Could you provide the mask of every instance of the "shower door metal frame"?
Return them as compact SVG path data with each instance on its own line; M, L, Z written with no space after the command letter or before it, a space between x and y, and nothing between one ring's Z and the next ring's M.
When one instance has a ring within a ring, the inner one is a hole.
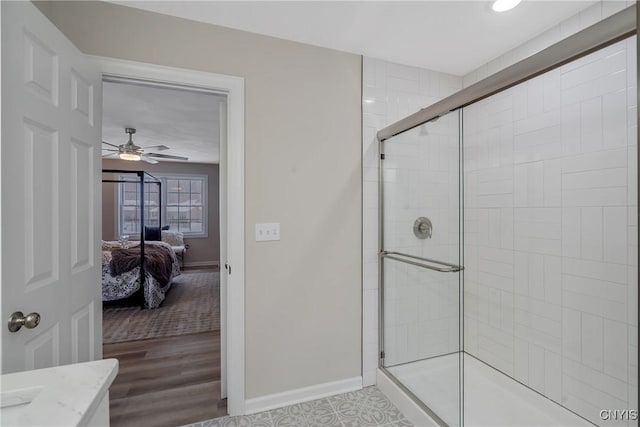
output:
M501 92L627 38L637 35L637 22L640 22L640 8L636 3L514 64L415 113L388 126L377 132L378 148L378 174L379 194L378 203L379 269L379 301L378 305L379 343L379 369L420 407L440 425L448 425L412 392L384 367L384 271L383 206L384 198L383 177L384 144L386 140L459 109ZM637 136L637 165L640 165L640 125ZM640 170L637 175L637 203L640 204ZM640 43L637 43L637 70L640 70ZM640 101L640 78L637 74L637 84L638 98ZM640 314L637 323L638 339L640 343ZM638 400L634 409L640 410L640 392ZM636 209L638 213L637 224L640 224L640 209ZM640 251L638 251L638 265L640 270ZM636 383L640 385L640 369ZM638 240L640 243L640 226L638 226ZM640 307L640 292L638 292L638 307ZM640 366L640 351L638 351L638 366ZM638 123L640 123L640 109L638 109ZM464 410L461 406L461 423ZM465 328L460 324L461 332ZM463 173L461 164L459 172ZM464 298L461 291L460 299ZM464 352L463 346L459 351Z
M379 361L378 368L386 374L388 378L406 394L440 426L448 427L447 423L390 372L384 366L384 259L388 259L443 273L463 273L464 265L458 265L426 258L390 251L384 251L383 223L384 219L384 178L383 163L385 159L384 146L384 140L378 138L378 188L379 192L378 203L378 234L379 240L378 263L379 285L378 329L379 333ZM462 110L458 110L458 156L460 161L462 156L462 145L461 128ZM426 264L398 258L393 255L401 256L444 266L445 268L434 267ZM459 162L459 179L458 188L462 189L462 168ZM462 399L460 401L460 407L459 414L461 427L463 424ZM460 215L461 205L459 211L459 221L463 220ZM458 199L461 203L461 190ZM461 344L461 332L458 340ZM458 239L462 240L462 233ZM457 251L461 254L462 248ZM459 275L459 288L461 279ZM457 317L460 318L460 312ZM459 380L462 381L462 375Z

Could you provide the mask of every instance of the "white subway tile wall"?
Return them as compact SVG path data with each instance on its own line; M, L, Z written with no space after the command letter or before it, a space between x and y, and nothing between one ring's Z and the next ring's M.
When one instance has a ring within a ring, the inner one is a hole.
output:
M464 109L463 116L465 283L465 350L475 356L600 426L600 409L637 407L637 280L636 119L636 38L625 40ZM599 4L579 16L591 22L603 6ZM607 425L638 425L627 421Z
M518 88L484 101L489 106L480 114L465 114L464 125L479 130L476 144L465 143L465 316L464 337L466 350L572 410L600 424L593 416L595 409L635 407L638 398L637 369L637 195L636 144L637 126L635 44L629 41L620 49L613 48L570 64ZM365 385L374 384L378 355L377 293L378 171L376 131L464 87L476 82L632 4L628 1L602 1L462 78L365 58L363 64L363 157L364 190L363 228L364 295L363 372ZM396 333L393 348L404 348L403 357L420 352L405 332ZM425 303L426 314L436 312Z
M378 165L378 148L376 136L377 131L396 121L461 89L463 79L449 75L364 57L363 62L363 268L363 380L365 386L375 384L378 361ZM413 306L407 297L403 307L399 301L396 307L390 309L402 312L397 334L393 336L394 344L388 343L387 348L398 349L396 355L391 354L392 359L426 351L423 336L433 330L433 337L440 333L439 346L448 347L446 330L424 317L425 313L436 313L428 309L422 310L420 304L436 302L426 297L424 288L421 293L410 282L406 282L403 291L414 291ZM394 265L387 270L389 274L403 274L416 280L414 270L404 266ZM439 219L435 224L435 236L442 236L441 231L446 229ZM412 333L421 338L406 340L410 324ZM402 230L405 237L412 231L410 227ZM424 329L418 330L419 325L423 325ZM390 172L386 178L392 179ZM412 234L411 240L417 240Z

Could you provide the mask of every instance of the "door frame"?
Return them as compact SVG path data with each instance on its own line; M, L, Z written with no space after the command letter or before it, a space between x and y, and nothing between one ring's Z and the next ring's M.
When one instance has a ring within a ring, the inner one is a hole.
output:
M244 302L245 296L245 247L244 144L244 113L245 109L244 78L219 74L106 57L87 55L98 67L104 77L140 80L151 83L188 86L225 94L227 98L227 153L226 164L227 176L226 183L227 205L227 260L220 260L221 266L228 261L233 267L233 274L227 277L226 319L221 319L221 327L225 327L226 345L226 365L227 409L230 416L243 415L245 411L245 326Z

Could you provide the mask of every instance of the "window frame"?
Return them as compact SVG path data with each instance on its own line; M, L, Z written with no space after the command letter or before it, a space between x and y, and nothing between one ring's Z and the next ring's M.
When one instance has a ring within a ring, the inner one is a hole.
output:
M164 223L168 223L169 216L167 215L168 199L168 189L167 180L180 180L201 181L202 213L202 232L182 232L185 238L208 238L208 201L208 174L154 173L154 176L161 181L161 216ZM129 234L122 229L124 223L123 219L124 195L124 183L120 183L117 188L115 205L116 213L116 228L118 236L127 235L134 239L139 233ZM144 185L154 185L152 182ZM137 181L135 184L140 185Z

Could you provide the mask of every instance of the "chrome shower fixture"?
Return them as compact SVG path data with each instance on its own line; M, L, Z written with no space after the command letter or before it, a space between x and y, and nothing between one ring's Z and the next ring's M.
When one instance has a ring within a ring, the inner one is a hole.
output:
M414 223L413 230L414 234L417 238L422 239L432 238L432 223L428 218L424 217L419 217Z

